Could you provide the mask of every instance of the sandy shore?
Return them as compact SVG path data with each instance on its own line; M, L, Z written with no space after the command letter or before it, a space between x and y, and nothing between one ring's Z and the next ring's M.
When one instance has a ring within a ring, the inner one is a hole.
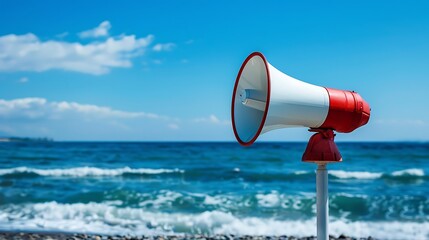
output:
M112 236L108 235L84 234L62 233L36 232L38 233L22 232L0 232L0 240L36 240L40 239L47 240L85 240L83 239L92 240L189 240L253 240L316 240L315 236L304 237L282 236L253 236L218 235L212 236L196 235L174 236L176 235L162 236L124 236L116 235ZM337 237L330 236L330 240L375 240L371 237L363 238L354 238L341 235Z

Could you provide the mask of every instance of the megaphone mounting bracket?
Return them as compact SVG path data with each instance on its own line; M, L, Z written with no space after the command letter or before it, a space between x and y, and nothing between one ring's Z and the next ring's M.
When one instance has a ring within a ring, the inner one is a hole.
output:
M316 128L310 128L309 131L312 132L317 132L309 140L308 144L302 158L303 162L311 162L315 163L322 164L333 162L342 162L342 157L334 140L335 134L332 129Z

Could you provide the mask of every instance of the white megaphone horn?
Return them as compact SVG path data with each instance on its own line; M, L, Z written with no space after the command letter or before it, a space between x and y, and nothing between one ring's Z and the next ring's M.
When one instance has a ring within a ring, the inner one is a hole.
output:
M357 92L332 89L313 85L293 78L283 73L268 63L264 56L257 51L248 56L240 68L235 84L232 99L232 123L235 136L240 144L247 146L253 144L259 135L275 129L298 126L321 129L331 129L340 132L350 132L367 123L370 115L370 107Z

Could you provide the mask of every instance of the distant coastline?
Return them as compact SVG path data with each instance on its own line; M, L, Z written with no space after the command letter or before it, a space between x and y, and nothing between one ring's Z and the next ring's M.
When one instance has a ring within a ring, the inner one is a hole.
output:
M39 138L21 137L0 137L0 142L53 142L53 139L44 137L43 138Z

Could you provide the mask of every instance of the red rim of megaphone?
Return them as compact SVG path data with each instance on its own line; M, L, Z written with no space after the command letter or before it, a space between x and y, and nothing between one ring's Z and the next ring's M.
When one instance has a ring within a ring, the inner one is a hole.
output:
M258 52L253 52L246 58L241 67L237 76L234 87L232 101L231 113L232 119L232 125L235 137L240 144L244 146L249 146L254 143L260 134L264 126L268 112L270 100L271 85L270 84L270 76L268 68L268 64L265 57L264 57L262 53ZM236 92L242 72L248 61L254 56L258 56L261 57L264 62L266 72L267 76L267 96L265 109L262 120L261 119L260 125L256 133L250 141L246 142L241 140L237 132L235 124L234 111L235 100Z

